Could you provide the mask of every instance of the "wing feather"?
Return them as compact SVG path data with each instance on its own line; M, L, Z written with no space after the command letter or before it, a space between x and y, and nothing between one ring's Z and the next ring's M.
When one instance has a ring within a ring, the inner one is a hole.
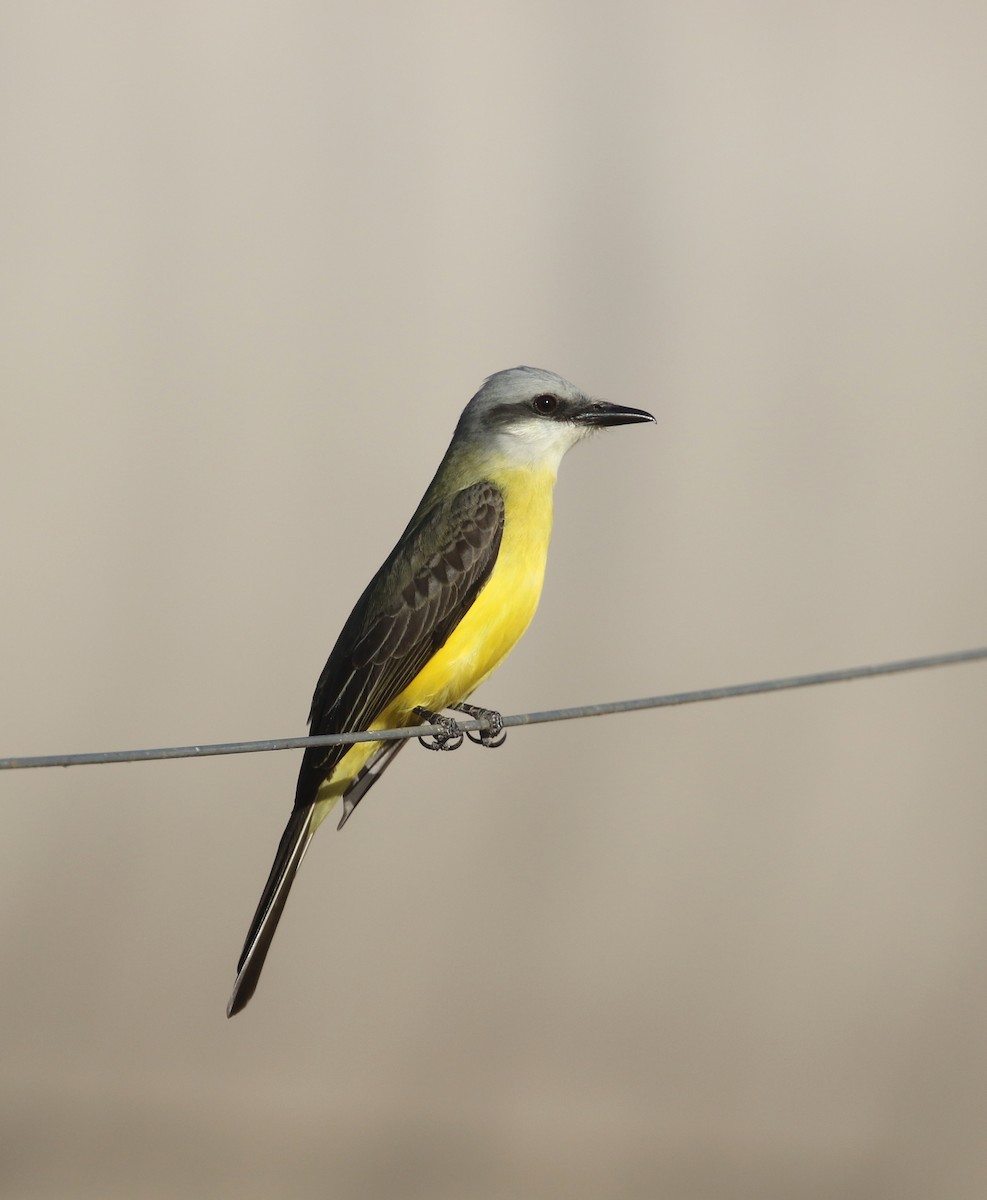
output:
M425 508L416 517L354 608L323 671L315 691L310 718L312 733L350 732L366 727L402 692L449 637L487 582L499 552L504 524L504 499L497 486L483 480ZM307 750L299 777L296 805L310 805L323 778L346 753L346 746Z

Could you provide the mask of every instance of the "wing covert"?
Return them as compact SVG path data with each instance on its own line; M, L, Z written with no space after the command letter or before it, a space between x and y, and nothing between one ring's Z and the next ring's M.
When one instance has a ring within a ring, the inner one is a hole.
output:
M449 637L487 582L499 552L504 524L504 499L498 487L483 480L437 502L414 519L353 610L322 673L314 695L310 717L311 733L347 732L367 727L388 704L399 695ZM304 796L346 752L347 746L307 750L305 765L318 769L316 778L302 767L296 804L309 802L312 796Z

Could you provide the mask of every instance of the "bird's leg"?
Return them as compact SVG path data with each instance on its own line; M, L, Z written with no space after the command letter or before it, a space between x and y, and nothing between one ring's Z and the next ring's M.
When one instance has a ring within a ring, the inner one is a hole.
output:
M463 743L463 733L454 719L417 706L414 710L415 715L421 718L423 723L433 724L441 727L442 732L432 735L422 735L418 739L422 745L431 750L455 750Z
M503 726L503 718L499 712L479 707L464 702L459 704L449 705L453 710L461 712L475 719L486 723L486 728L476 731L466 731L466 736L473 742L488 748L497 748L504 744L507 734Z

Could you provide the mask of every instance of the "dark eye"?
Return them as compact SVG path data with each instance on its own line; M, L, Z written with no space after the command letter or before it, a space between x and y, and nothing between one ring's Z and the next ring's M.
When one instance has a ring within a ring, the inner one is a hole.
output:
M532 401L532 406L535 412L541 415L550 415L555 412L558 407L559 401L556 396L549 394L543 394L535 397Z

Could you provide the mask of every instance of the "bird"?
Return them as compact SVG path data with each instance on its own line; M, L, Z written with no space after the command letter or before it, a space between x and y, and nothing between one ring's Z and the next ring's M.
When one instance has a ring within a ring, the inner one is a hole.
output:
M540 599L553 518L553 490L560 463L567 450L601 428L655 421L649 412L589 397L559 374L525 365L491 374L463 410L445 455L407 527L354 606L317 682L308 718L312 735L433 725L441 732L422 742L432 749L451 749L463 740L458 724L442 710L462 711L479 721L480 731L470 737L484 746L499 746L504 736L500 714L466 703L476 688L498 667L528 627ZM294 804L242 950L226 1016L240 1012L252 997L296 873L316 830L337 804L342 803L341 828L405 743L405 739L306 748L300 768Z

